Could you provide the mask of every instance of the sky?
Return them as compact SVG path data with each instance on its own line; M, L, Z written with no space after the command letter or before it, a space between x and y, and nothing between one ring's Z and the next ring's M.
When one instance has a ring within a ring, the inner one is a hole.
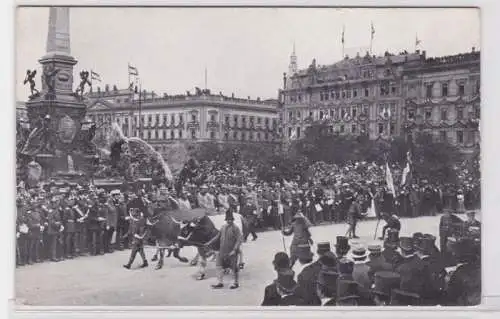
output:
M469 52L474 47L480 50L480 13L478 9L430 8L382 9L294 8L122 8L70 8L71 53L78 62L73 72L76 80L81 69L93 70L101 75L102 83L95 82L93 86L117 85L120 89L128 86L128 63L138 68L143 89L161 94L183 94L197 86L203 88L205 84L205 67L207 71L207 86L213 93L255 98L277 98L277 91L282 85L282 74L287 71L294 42L299 69L308 67L314 57L319 65L329 65L341 59L342 51L341 39L342 29L345 28L345 52L355 54L358 48L370 48L371 22L375 30L372 48L373 54L382 55L386 50L396 54L403 50L414 52L416 36L421 42L419 50L426 50L428 56L438 56ZM26 70L36 68L41 75L38 59L45 55L49 9L42 7L23 7L16 10L16 96L18 101L25 101L29 94L29 87L22 84ZM37 75L37 87L42 86Z

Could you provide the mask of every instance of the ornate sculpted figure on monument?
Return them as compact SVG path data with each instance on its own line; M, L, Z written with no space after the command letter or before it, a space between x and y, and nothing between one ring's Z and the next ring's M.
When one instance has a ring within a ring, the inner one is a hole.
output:
M39 121L31 131L20 153L27 156L33 156L40 153L44 152L51 154L53 150L52 136L54 135L50 127L51 119L50 115L46 115L44 119Z
M81 80L79 86L75 92L78 96L79 93L82 98L84 93L85 87L85 85L88 85L90 87L92 86L88 78L89 78L89 72L84 70L80 72L80 76Z
M35 96L39 94L39 93L38 89L35 88L36 84L34 80L34 78L37 72L34 70L32 71L28 69L26 75L25 79L23 83L25 85L29 82L31 94L30 99L35 97Z
M44 67L43 76L43 80L47 88L47 92L50 94L54 94L55 92L55 77L60 70L61 69L56 69L54 65L47 65Z

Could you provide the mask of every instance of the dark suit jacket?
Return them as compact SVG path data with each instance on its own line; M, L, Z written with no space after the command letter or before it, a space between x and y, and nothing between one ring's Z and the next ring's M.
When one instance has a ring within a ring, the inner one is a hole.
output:
M376 272L381 271L391 271L394 269L391 263L387 262L382 254L378 255L370 255L370 260L366 263L370 268L368 274L372 282L374 281L374 276Z
M452 275L448 284L445 296L445 305L452 306L469 306L478 305L481 300L481 271L479 263L475 264L466 264L460 265Z
M317 261L305 267L299 275L298 274L297 281L299 286L299 290L303 298L308 305L322 305L317 295L316 288L316 281L318 277L321 268L321 264Z
M396 272L400 274L401 280L400 289L405 291L422 295L424 288L425 278L430 278L426 271L424 264L418 256L414 255L408 258L404 258L400 265L396 268Z
M402 262L403 258L397 251L390 249L384 249L384 252L383 250L382 255L386 262L392 265L393 269L395 270L400 263Z
M301 306L306 305L301 295L297 293L283 297L280 296L277 291L276 285L273 281L273 283L265 287L264 298L260 306Z

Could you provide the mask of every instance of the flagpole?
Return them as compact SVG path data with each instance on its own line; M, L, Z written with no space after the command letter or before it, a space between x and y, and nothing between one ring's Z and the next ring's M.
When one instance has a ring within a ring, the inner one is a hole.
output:
M207 90L207 69L205 66L205 90Z
M372 51L373 37L373 23L371 23L370 32L371 35L370 40L370 55L372 55Z
M342 59L344 59L345 55L345 25L343 25L342 38Z

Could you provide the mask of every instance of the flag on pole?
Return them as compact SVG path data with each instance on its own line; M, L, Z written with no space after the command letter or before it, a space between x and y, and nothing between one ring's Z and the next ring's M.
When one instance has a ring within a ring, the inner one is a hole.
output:
M343 27L341 38L341 43L344 44L345 42L345 37L344 39L345 31L345 24Z
M421 42L422 41L418 39L418 35L416 35L415 46L418 46Z
M396 194L393 179L393 177L391 171L389 167L388 162L386 162L386 183L389 190L393 195L395 198Z
M375 32L374 26L372 21L371 24L371 39L373 40Z
M411 154L408 150L407 155L407 162L402 175L401 186L405 186L411 183L412 178L411 167L412 163L411 158Z
M137 68L132 66L129 63L128 67L128 71L129 75L133 75L138 76L138 72Z
M91 80L95 80L100 82L102 81L100 76L101 75L91 70Z

